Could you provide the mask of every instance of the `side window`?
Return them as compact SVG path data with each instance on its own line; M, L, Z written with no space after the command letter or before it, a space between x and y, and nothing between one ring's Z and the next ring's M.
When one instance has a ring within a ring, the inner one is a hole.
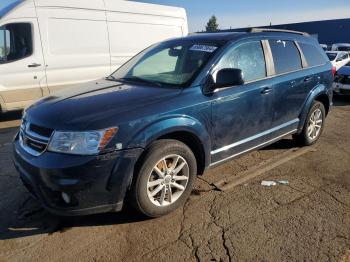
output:
M255 42L245 43L228 51L223 57L219 63L218 70L226 68L232 68L241 69L243 73L243 77L245 82L257 80L266 77L266 67L264 54L261 42L257 41Z
M316 66L325 64L327 62L326 58L315 46L308 44L303 43L299 43L299 45L303 53L308 64L308 66L313 67L311 66Z
M6 63L22 59L31 55L33 51L32 35L32 31L30 23L15 23L13 24L9 24L4 26L0 28L0 63Z
M285 73L302 69L302 63L300 54L298 49L293 41L275 40L269 40L269 42L271 49L273 57L275 68L276 75Z

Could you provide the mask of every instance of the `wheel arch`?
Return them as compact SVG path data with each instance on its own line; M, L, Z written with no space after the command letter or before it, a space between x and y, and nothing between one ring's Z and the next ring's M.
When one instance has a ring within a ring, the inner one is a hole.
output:
M316 101L320 102L324 105L326 112L326 116L328 115L330 108L330 100L328 96L329 95L327 95L323 93L324 94L319 94L319 95L315 97L314 101Z
M325 107L326 111L326 116L329 112L331 107L331 100L330 93L328 93L333 91L327 89L324 85L319 85L313 89L306 101L301 112L299 117L300 121L298 129L298 133L302 132L308 113L314 102L314 101L318 101L322 103Z
M181 117L171 118L161 120L151 125L139 132L137 136L134 137L133 141L137 141L138 146L145 149L142 155L138 158L135 168L136 170L147 151L147 148L154 142L163 139L172 139L180 141L189 147L195 155L197 162L197 170L198 174L203 174L205 170L210 164L210 154L211 142L209 134L203 124L195 119L182 116Z

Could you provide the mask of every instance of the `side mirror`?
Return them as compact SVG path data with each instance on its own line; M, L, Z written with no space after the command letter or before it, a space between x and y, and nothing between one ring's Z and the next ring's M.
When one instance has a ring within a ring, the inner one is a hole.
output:
M217 74L216 79L215 88L223 88L233 86L237 86L242 85L244 84L243 73L241 69L221 69Z
M341 60L343 59L339 58L335 60L337 61L335 62L338 62L343 61Z
M172 48L168 50L170 51L168 52L169 56L174 57L178 57L180 56L182 51L181 49Z

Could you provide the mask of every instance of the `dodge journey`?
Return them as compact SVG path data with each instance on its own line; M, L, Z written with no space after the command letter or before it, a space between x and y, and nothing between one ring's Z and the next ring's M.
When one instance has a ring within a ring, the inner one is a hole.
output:
M333 70L330 61L316 40L305 33L258 29L245 33L231 33L199 34L166 41L152 46L135 56L107 78L60 91L40 100L25 110L20 129L14 140L14 159L15 165L25 186L49 211L61 215L83 215L121 210L124 204L131 204L139 211L149 217L158 217L169 213L184 204L189 196L197 175L203 174L205 170L246 153L266 146L290 135L300 144L306 146L314 144L321 136L332 101Z

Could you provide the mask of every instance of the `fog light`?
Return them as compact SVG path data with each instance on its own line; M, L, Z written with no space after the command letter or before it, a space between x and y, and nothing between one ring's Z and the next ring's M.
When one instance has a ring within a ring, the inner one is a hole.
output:
M71 200L71 197L66 193L62 192L61 196L62 194L62 199L68 204L70 204Z

